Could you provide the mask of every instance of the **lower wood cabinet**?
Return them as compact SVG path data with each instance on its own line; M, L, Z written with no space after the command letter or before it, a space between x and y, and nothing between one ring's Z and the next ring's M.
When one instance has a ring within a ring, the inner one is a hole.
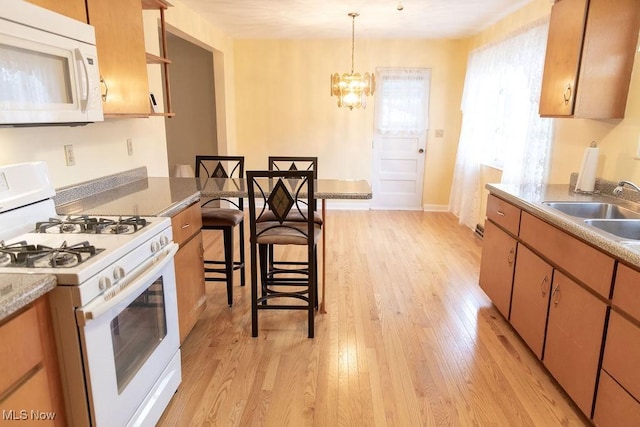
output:
M522 244L518 244L518 257L514 276L510 320L512 325L534 353L541 360L545 339L545 331L549 305L549 298L551 291L553 272L553 267L547 263Z
M174 258L175 263L180 342L182 343L194 326L200 315L206 307L204 268L204 254L201 231L202 223L201 209L199 203L194 203L172 217L173 240L181 246Z
M201 232L198 232L196 236L187 242L178 252L175 257L176 278L177 288L179 321L180 341L182 343L196 323L200 315L206 307L206 302L204 272L203 246Z
M489 220L485 224L479 282L480 286L489 297L501 313L507 318L509 317L513 276L516 257L516 240L498 227Z
M66 426L64 406L58 361L55 345L48 297L44 295L29 305L20 312L0 324L0 383L0 426L17 424L51 426Z
M605 348L594 416L594 423L599 426L635 426L640 425L640 350L640 325L638 301L638 289L640 273L622 264L618 264L613 300L613 308L610 314L605 341Z
M640 426L640 403L636 400L609 375L603 370L600 375L597 398L593 420L596 426L607 427Z
M607 305L575 282L556 270L554 273L543 362L549 371L587 417L591 417L603 336Z

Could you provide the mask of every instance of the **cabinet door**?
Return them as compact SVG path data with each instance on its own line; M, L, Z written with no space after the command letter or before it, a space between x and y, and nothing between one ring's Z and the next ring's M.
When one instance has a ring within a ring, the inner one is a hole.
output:
M204 272L203 246L201 233L198 233L195 237L188 241L177 253L174 260L176 273L177 297L179 321L180 341L182 343L193 327L206 306L206 302Z
M29 2L77 20L86 23L87 19L86 9L84 0L67 0L63 1L59 0L28 0Z
M588 0L559 0L553 5L550 20L540 101L539 112L541 116L572 116L575 98L576 82L579 69Z
M595 425L601 427L609 427L636 426L640 425L640 403L636 400L610 376L605 371L601 371L594 416L593 420Z
M483 241L481 265L479 283L482 288L505 318L508 318L510 305L513 275L516 256L516 240L500 229L490 221L487 221L485 225L485 232Z
M574 110L574 117L589 118L623 118L625 113L640 26L640 5L637 0L590 0L582 52Z
M583 412L590 418L592 407L602 342L607 305L592 294L556 270L554 274L543 362L554 377Z
M512 325L540 360L542 356L552 279L553 268L523 245L518 244L518 258L514 276L510 320Z
M101 75L105 82L103 89L103 95L106 90L106 98L103 102L104 116L132 116L147 117L150 112L148 80L142 16L142 8L140 0L86 0L89 24L95 27L99 67Z

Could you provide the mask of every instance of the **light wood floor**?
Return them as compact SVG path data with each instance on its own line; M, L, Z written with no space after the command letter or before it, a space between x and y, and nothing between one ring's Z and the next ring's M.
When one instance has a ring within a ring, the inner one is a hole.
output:
M316 337L308 340L305 312L260 311L260 337L250 337L250 286L234 288L234 308L228 308L223 283L207 283L208 307L182 346L183 381L163 416L159 425L276 426L522 426L587 425L585 421L477 285L482 243L450 213L371 211L329 211L327 221L327 313L316 317ZM205 237L208 256L220 250L220 238L210 231Z

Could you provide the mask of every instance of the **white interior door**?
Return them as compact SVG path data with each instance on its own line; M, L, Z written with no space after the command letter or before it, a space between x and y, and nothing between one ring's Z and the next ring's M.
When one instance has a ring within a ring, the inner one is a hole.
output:
M404 69L385 69L377 69L378 90L376 96L376 108L374 126L372 181L373 198L371 204L371 209L408 210L422 210L423 183L426 152L426 139L428 124L429 91L431 70L422 68Z
M373 154L374 162L373 197L371 205L373 209L416 210L422 210L423 180L425 159L426 131L423 135L415 136L387 136L379 134L375 135Z

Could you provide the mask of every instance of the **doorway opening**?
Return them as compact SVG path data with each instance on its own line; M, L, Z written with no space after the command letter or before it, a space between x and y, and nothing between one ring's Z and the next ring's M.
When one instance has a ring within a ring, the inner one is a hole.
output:
M214 53L170 32L166 33L168 57L171 61L169 79L171 94L172 109L176 113L175 117L165 120L168 164L170 173L174 174L177 165L188 165L193 168L196 155L218 155L218 138L214 62Z

